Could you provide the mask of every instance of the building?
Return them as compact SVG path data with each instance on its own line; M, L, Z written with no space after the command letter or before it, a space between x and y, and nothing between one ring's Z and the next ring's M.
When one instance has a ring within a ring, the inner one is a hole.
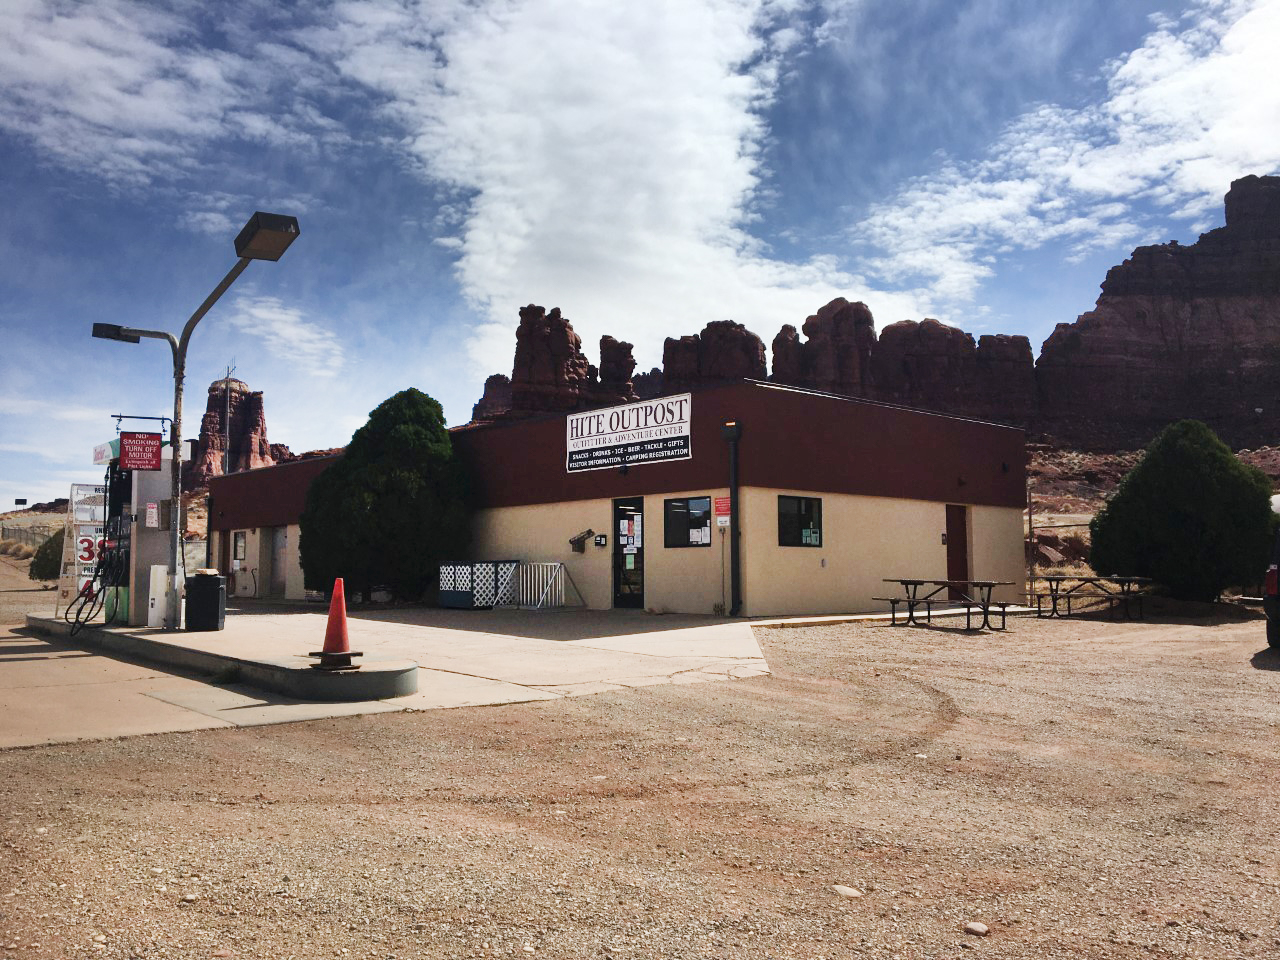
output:
M692 613L735 612L744 616L803 615L883 610L884 578L1023 580L1026 465L1024 435L1020 429L760 382L742 381L695 392L598 410L467 426L452 431L455 448L472 470L477 503L472 559L562 562L588 606ZM302 472L278 479L272 471L328 466L326 461L303 462L214 479L210 527L218 541L219 568L237 573L234 595L245 596L244 559L258 558L257 573L269 568L287 596L301 595L296 559L296 522L302 506ZM995 597L1012 601L1020 588L1007 587ZM733 449L737 448L736 491L731 474Z
M211 563L227 578L227 597L254 597L302 600L305 596L298 549L299 525L310 483L338 458L328 455L211 478L208 532Z

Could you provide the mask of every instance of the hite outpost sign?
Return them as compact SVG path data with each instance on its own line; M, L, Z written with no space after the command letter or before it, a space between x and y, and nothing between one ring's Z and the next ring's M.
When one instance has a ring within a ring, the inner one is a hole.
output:
M691 394L682 394L613 407L571 414L566 417L566 469L569 473L691 458L690 412Z

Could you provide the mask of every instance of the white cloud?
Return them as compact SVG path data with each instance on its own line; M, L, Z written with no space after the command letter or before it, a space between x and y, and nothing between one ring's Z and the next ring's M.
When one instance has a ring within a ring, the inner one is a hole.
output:
M871 262L878 275L895 283L920 282L945 303L973 301L981 284L993 274L991 253L1035 249L1051 241L1067 241L1067 259L1079 259L1091 249L1156 239L1141 221L1141 205L1152 204L1171 216L1200 220L1219 209L1229 181L1249 173L1272 173L1280 163L1280 88L1273 81L1275 51L1280 48L1280 2L1273 0L1201 0L1181 22L1160 20L1138 49L1110 65L1105 100L1079 109L1047 104L1017 119L979 162L948 162L932 174L913 181L854 228L853 236L880 253Z
M8 0L0 6L0 128L19 134L66 167L98 176L116 185L142 187L156 181L168 181L199 169L205 161L202 151L211 142L234 139L307 147L318 141L344 142L347 136L310 104L281 91L307 89L312 61L302 54L265 42L242 53L203 47L194 25L158 4L123 0L68 4L44 0Z
M106 419L105 406L96 407L78 406L61 401L48 401L17 396L0 396L0 415L22 418L29 417L45 417L56 420L76 422L98 422Z
M342 3L333 29L307 34L305 41L351 78L383 94L386 113L406 130L402 147L426 175L455 187L465 217L458 231L457 275L464 293L486 318L471 345L479 373L509 369L518 306L531 302L563 308L593 356L598 336L607 333L635 342L641 364L659 363L663 337L695 332L711 320L737 319L769 340L784 321L796 323L837 294L869 299L874 309L915 312L911 295L876 298L861 281L825 258L797 264L775 260L746 230L761 187L760 150L767 131L760 117L777 83L774 55L796 42L795 4L774 5L750 0L672 0L638 5L586 1L433 4L428 13L415 6L370 1Z
M236 298L228 321L231 326L262 341L272 355L296 367L309 376L323 378L333 377L343 369L345 356L342 346L333 333L305 319L301 310L287 306L279 298L263 296L241 296Z

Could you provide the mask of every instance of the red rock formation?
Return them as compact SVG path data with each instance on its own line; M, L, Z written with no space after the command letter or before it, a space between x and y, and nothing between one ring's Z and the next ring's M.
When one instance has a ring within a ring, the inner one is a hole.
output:
M803 329L807 340L802 341L794 326L784 325L773 341L773 381L845 395L864 397L969 416L1022 423L1033 415L1036 397L1033 361L1027 337L987 335L975 346L972 335L929 318L921 323L905 321L887 326L877 341L872 314L864 304L835 299L806 320Z
M573 410L580 407L589 389L591 380L590 365L581 351L581 340L557 307L548 314L542 307L531 304L521 309L514 366L511 380L512 398L512 412L518 414Z
M521 309L513 374L511 378L498 374L488 377L482 399L473 407L472 422L533 415L634 402L638 397L631 382L635 365L632 344L605 335L600 339L600 368L590 365L582 351L580 339L558 308L547 313L542 307L530 305Z
M503 374L493 374L485 380L483 396L473 407L472 422L495 420L509 413L512 407L512 391L510 378Z
M1095 309L1053 331L1035 364L1026 336L972 335L932 319L889 324L877 339L871 314L864 304L835 299L805 320L801 330L785 324L773 341L773 379L777 382L1026 426L1033 431L1097 448L1140 447L1171 420L1190 416L1205 421L1237 447L1270 442L1280 433L1280 177L1248 177L1235 181L1226 197L1226 226L1204 234L1190 247L1174 243L1140 248L1108 274ZM665 340L663 372L635 375L630 346L604 338L599 377L582 355L578 338L558 313L531 306L522 310L512 388L512 414L569 410L694 389L706 384L765 375L763 342L742 325L728 321L710 322L700 334Z
M977 343L975 380L968 388L967 412L977 417L1024 426L1033 421L1037 414L1037 393L1033 356L1029 340L1025 335L981 335Z
M771 343L772 357L772 381L790 385L803 385L805 381L804 356L804 347L796 327L790 324L784 324Z
M638 399L651 399L660 395L662 391L663 376L660 368L654 367L646 373L635 374L632 378L632 385Z
M632 402L638 398L633 388L632 377L636 364L633 355L633 345L606 335L601 337L599 349L600 363L597 384L592 392L591 406L606 406Z
M666 340L664 346L663 393L677 393L710 383L741 379L765 379L767 374L764 342L741 324L731 321L714 321L707 324L699 334Z
M1059 324L1044 344L1036 370L1044 426L1056 435L1084 443L1095 437L1112 442L1145 441L1167 423L1187 416L1206 421L1229 442L1249 443L1280 431L1280 177L1250 177L1235 181L1226 197L1226 226L1207 232L1189 247L1172 243L1138 248L1128 260L1109 271L1095 308L1070 324Z
M971 334L933 319L926 319L920 322L902 321L889 325L882 330L872 358L876 399L947 412L965 412L970 386L975 380L976 364L976 348Z
M800 384L815 389L852 396L864 396L870 388L871 357L876 345L876 336L871 312L863 302L850 303L843 298L837 298L806 319L801 329L807 339L801 350L802 371Z
M237 472L275 464L268 440L262 392L250 390L244 382L234 378L223 378L211 384L194 457L184 468L184 488L188 490L206 487L210 477L223 475L224 452L229 440L230 452L227 472ZM229 420L225 419L229 409Z
M699 352L700 340L698 335L687 335L677 338L668 338L664 341L663 362L663 378L664 390L671 393L676 393L696 387L700 383L699 362Z

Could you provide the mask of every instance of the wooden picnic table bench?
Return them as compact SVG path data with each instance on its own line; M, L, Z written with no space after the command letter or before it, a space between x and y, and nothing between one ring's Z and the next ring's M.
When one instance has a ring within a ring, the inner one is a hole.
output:
M919 624L916 610L923 607L927 623L931 623L931 614L934 607L964 608L966 616L966 629L972 629L973 615L975 608L982 613L980 628L1005 630L1007 602L992 601L994 587L1015 585L1008 581L970 580L939 580L900 578L887 578L882 582L898 584L903 587L904 596L872 598L891 604L891 624L896 626L897 605L901 603L906 605L906 624ZM990 620L993 608L999 612L1001 623L997 629ZM946 590L948 595L944 597L938 595Z
M1106 602L1110 613L1122 608L1127 619L1143 619L1143 594L1140 589L1154 582L1150 578L1115 576L1110 577L1098 576L1044 575L1032 578L1031 599L1035 600L1038 617L1063 617L1072 615L1073 603L1086 608ZM1044 584L1044 590L1036 590L1035 584L1038 580ZM1049 605L1047 610L1044 605L1047 600ZM1137 617L1132 616L1136 607Z

